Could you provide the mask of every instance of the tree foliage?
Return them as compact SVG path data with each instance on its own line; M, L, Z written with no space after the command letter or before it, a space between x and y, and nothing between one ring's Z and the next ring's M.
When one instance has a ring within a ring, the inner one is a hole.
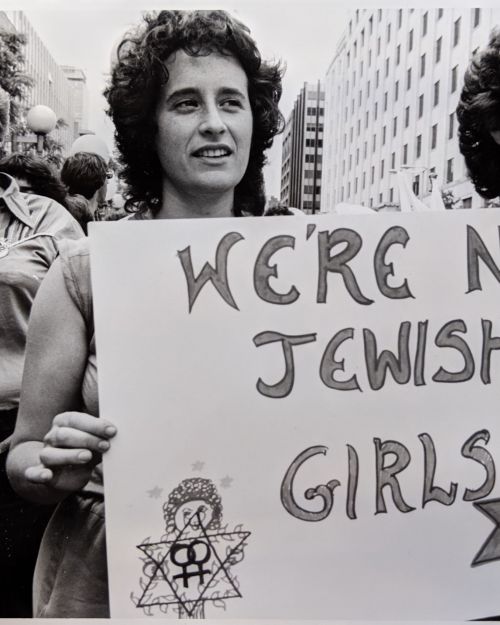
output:
M22 34L15 32L11 32L0 29L0 88L10 96L10 106L9 117L10 125L14 126L20 121L21 107L21 100L27 91L33 84L33 79L24 72L24 47L26 43L26 37Z

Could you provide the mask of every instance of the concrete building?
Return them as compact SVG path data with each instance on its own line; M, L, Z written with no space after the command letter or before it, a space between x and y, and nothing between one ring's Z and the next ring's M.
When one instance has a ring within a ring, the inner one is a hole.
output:
M341 201L377 208L397 208L398 192L394 170L405 170L419 197L426 203L430 193L429 174L436 174L438 186L450 191L464 208L484 206L486 202L477 195L466 175L465 165L458 146L456 111L465 69L475 51L486 45L492 27L500 21L500 9L369 9L353 11L345 32L327 72L325 88L326 94L325 141L323 156L322 210L328 211Z
M89 99L85 73L80 69L75 67L62 65L61 68L69 82L71 90L71 108L75 119L74 134L77 136L88 133L89 117Z
M319 80L316 84L310 83L305 83L296 99L293 109L286 122L282 147L282 159L280 200L288 206L296 207L308 213L320 212L321 176L323 145L324 102L325 95L322 83Z
M27 39L27 43L25 47L25 72L34 79L34 87L28 91L23 105L27 110L37 104L43 104L53 109L58 119L64 119L67 126L51 132L51 137L62 143L64 149L68 150L73 142L80 134L80 115L85 106L79 103L75 104L76 97L74 88L62 67L57 64L46 46L32 26L23 11L7 11L2 13L2 23L6 19L12 24L16 31L25 35ZM81 98L86 98L86 87L80 89ZM76 70L83 75L83 85L85 82L83 72Z

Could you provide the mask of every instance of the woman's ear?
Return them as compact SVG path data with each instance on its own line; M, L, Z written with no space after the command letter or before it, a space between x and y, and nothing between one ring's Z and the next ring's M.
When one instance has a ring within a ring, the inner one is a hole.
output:
M493 130L495 131L490 131L490 134L495 142L500 145L500 130Z

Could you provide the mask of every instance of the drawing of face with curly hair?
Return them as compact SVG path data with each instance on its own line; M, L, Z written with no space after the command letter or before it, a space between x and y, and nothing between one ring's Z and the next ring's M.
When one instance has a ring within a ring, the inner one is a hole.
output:
M222 506L221 499L214 485L210 480L203 478L191 478L182 481L169 495L168 500L163 509L167 532L182 532L188 524L190 528L198 530L202 527L209 529L215 529L220 528L222 517Z

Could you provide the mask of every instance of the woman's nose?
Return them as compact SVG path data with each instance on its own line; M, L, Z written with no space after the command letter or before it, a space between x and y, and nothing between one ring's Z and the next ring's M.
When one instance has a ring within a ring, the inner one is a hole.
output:
M201 133L206 134L219 135L225 132L226 126L222 118L219 110L216 105L208 106L205 112L199 128Z

